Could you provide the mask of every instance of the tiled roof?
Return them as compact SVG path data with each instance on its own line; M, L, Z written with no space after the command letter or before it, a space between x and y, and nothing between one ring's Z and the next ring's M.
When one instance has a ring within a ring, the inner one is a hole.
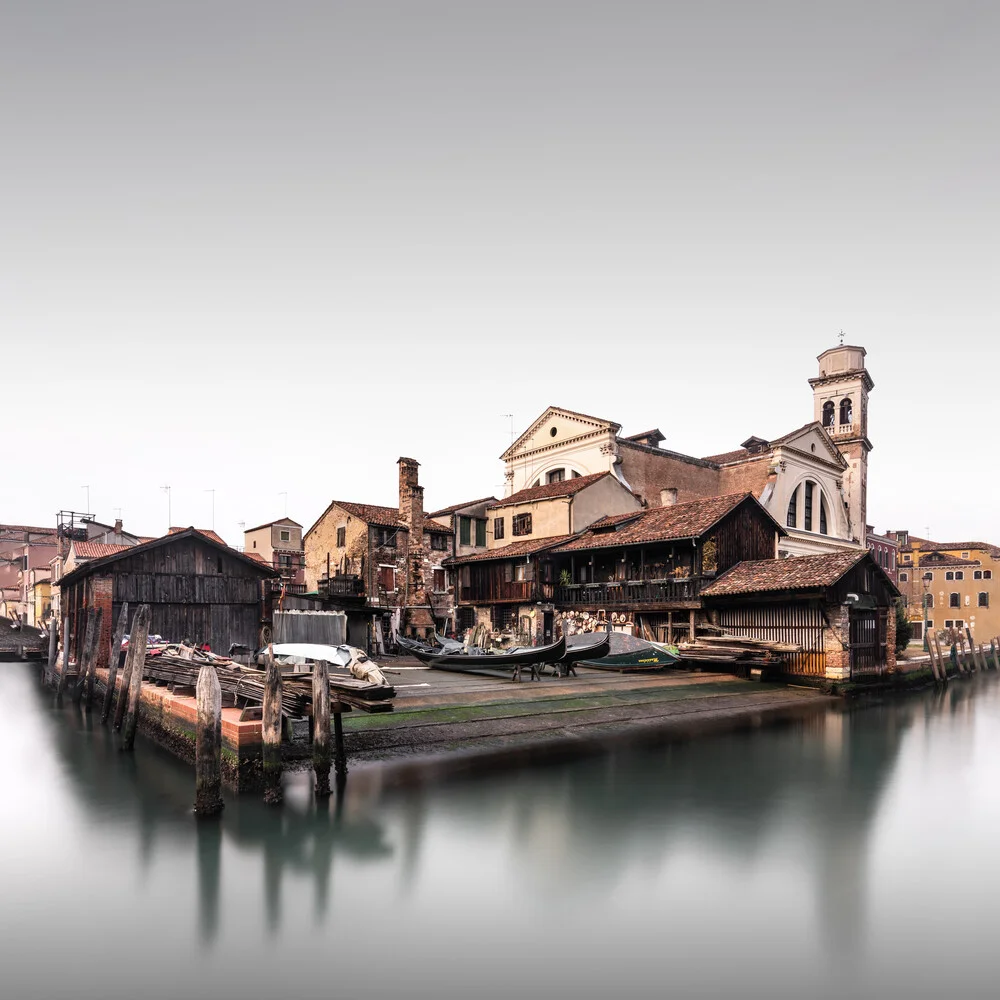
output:
M747 492L685 502L669 506L651 508L628 515L619 515L596 522L584 532L559 548L558 552L568 552L700 537L751 495Z
M762 452L751 453L748 449L744 447L724 453L704 457L704 460L716 464L722 465L760 456L762 454L767 454L776 447L786 443L792 439L815 425L817 421L810 422L768 442L768 447Z
M424 524L424 530L431 532L451 535L454 532L452 528L442 525L436 523L425 519Z
M97 559L120 552L133 546L121 544L112 544L90 541L78 541L73 543L73 551L79 559Z
M195 528L194 530L203 535L222 545L228 545L213 529L205 529ZM188 527L177 526L169 527L168 535L174 535L188 530Z
M490 509L494 509L555 498L562 498L574 495L605 476L610 476L611 472L603 472L552 483L548 483L523 489L492 505Z
M497 503L497 498L493 496L489 496L466 502L457 504L426 514L426 516L432 518L451 514L459 510L485 503Z
M247 551L242 553L249 558L264 565L269 565L260 553L255 551Z
M829 554L740 562L702 590L703 597L734 595L764 592L822 589L832 586L864 558L869 557L866 550L846 549Z
M334 500L331 504L339 507L348 513L370 524L374 524L405 529L406 527L400 519L398 507L386 507L369 504L363 504Z
M154 540L156 536L138 536L138 544L144 544Z
M963 559L962 558L944 555L940 558L926 559L921 560L918 568L923 569L945 568L956 567L960 568L967 567L975 567L981 564L979 560Z
M574 537L573 535L563 535L552 537L517 541L496 549L470 555L443 560L445 565L458 565L468 563L522 557L553 548Z
M259 530L263 528L270 527L274 525L280 525L285 524L293 526L302 527L302 525L292 519L285 517L286 518L279 519L259 525L253 528L247 529L245 531L250 532Z
M634 442L652 438L658 441L662 441L666 438L658 428L652 428L652 429L636 434L625 436L624 440Z
M44 534L55 535L57 529L52 527L45 527L24 525L12 524L0 524L0 535L9 532L21 533Z

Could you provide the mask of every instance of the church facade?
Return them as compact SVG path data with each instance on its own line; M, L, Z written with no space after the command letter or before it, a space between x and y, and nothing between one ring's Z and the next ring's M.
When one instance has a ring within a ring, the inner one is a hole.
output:
M735 451L699 458L661 447L665 437L657 428L625 437L619 423L551 405L500 456L505 465L505 494L570 479L609 471L648 508L750 491L787 533L780 543L779 555L814 555L846 547L865 547L867 506L867 461L872 446L867 434L868 395L874 384L865 366L866 351L862 347L839 345L820 354L818 376L809 380L814 400L813 421L772 440L751 436Z

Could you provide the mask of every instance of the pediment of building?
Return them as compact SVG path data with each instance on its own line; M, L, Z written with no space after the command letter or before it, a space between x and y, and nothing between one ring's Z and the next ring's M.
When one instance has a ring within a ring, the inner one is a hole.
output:
M814 422L791 433L772 443L772 447L779 447L788 448L807 455L814 455L818 458L829 461L843 468L847 467L847 462L830 437L819 422Z
M612 421L556 407L550 406L526 429L500 457L505 462L530 453L583 438L608 433L617 434L621 426Z

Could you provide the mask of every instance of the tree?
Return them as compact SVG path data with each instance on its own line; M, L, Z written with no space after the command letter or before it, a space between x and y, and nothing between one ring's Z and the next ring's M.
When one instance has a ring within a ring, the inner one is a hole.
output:
M895 610L896 618L896 653L900 652L904 650L910 642L913 630L905 604L902 598L896 600Z

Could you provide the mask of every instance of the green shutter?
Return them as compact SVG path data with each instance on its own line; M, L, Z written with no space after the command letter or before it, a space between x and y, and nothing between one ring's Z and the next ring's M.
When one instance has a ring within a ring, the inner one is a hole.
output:
M471 519L467 517L460 517L460 544L467 545L471 544Z
M478 519L476 521L476 547L486 547L486 521Z

